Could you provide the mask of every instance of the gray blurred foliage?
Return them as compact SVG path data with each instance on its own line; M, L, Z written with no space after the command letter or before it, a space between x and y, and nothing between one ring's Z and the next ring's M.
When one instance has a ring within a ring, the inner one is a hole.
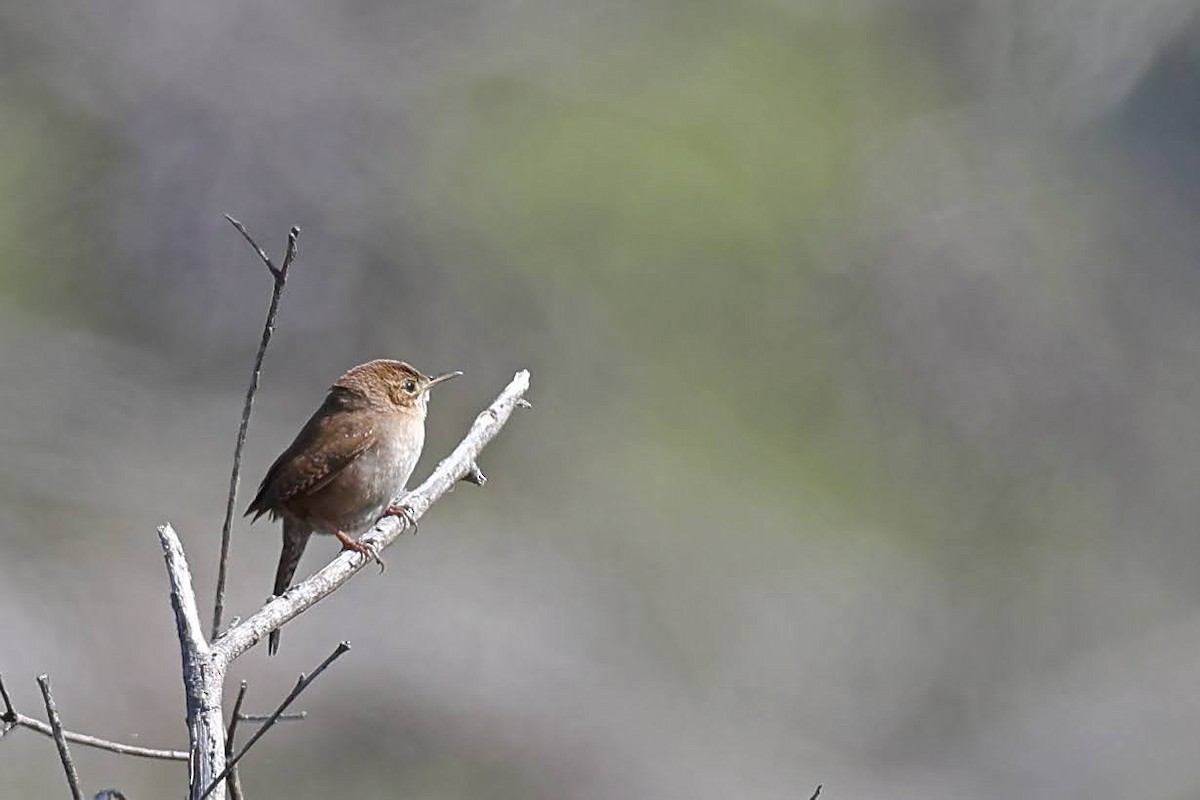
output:
M427 469L516 368L532 369L534 413L517 417L485 456L486 489L461 488L393 550L385 576L364 576L295 623L279 659L252 652L235 667L258 711L345 637L356 647L305 700L309 721L272 731L242 771L247 797L476 798L795 798L824 782L826 798L1188 797L1200 792L1200 702L1192 684L1200 646L1199 371L1200 3L1189 0L599 2L94 3L7 3L0 6L0 662L25 713L37 711L34 674L50 672L66 726L155 747L184 743L178 656L153 526L169 518L184 537L205 605L210 603L229 455L270 279L220 213L234 213L278 254L291 223L304 228L248 446L244 495L343 368L380 355L468 373L433 404ZM0 796L50 796L62 782L51 742L17 731L0 743ZM179 767L74 750L87 789L117 784L132 798L170 796L183 782ZM279 532L237 525L228 611L244 615L267 595ZM336 549L319 542L301 569L315 568Z

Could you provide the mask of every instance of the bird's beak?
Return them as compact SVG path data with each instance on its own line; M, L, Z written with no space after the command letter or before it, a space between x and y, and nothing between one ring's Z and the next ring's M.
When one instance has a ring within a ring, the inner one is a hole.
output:
M462 375L462 371L454 371L431 378L426 386L426 392L434 386L440 383Z

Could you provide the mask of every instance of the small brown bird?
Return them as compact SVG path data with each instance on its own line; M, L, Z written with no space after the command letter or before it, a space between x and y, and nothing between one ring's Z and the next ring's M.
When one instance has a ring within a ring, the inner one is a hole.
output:
M273 519L282 519L283 542L272 594L281 595L288 587L311 533L334 535L348 549L379 558L373 548L350 537L368 531L383 515L408 515L406 508L392 505L412 474L423 447L429 390L436 384L462 374L456 371L430 378L406 363L390 360L376 360L351 368L332 385L324 401L289 446L271 466L246 512L256 520L266 512ZM278 650L279 630L269 635L268 650L271 655Z

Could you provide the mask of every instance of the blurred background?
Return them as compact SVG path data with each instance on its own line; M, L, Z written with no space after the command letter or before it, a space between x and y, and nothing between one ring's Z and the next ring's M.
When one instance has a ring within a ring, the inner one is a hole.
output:
M434 401L421 479L518 368L532 370L534 412L517 415L481 459L487 488L459 487L388 553L388 572L365 574L287 627L278 658L257 647L233 665L227 692L249 679L248 710L267 711L342 638L355 647L301 699L310 719L272 731L242 769L247 798L804 798L824 782L823 798L1183 798L1199 794L1200 498L1200 3L1195 0L1018 0L266 2L6 1L0 4L0 662L19 710L42 717L34 675L50 672L67 727L146 746L185 747L179 657L155 526L170 519L187 546L206 619L210 619L221 519L241 401L270 293L270 277L221 213L236 215L278 257L290 224L304 229L249 434L239 509L338 374L371 357L403 357L426 371L465 370ZM250 614L267 597L280 541L276 525L236 523L227 616ZM0 741L0 796L66 797L52 742L20 729ZM132 800L181 795L185 769L73 748L87 791L116 785ZM333 541L312 542L301 575L337 554Z

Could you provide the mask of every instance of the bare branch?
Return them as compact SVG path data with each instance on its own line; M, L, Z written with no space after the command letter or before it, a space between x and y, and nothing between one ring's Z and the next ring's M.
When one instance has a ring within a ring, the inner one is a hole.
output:
M2 698L5 709L3 714L0 714L0 721L4 724L0 730L0 737L7 733L10 729L19 723L19 716L14 707L3 680L3 674L0 672L0 698Z
M144 758L181 761L188 761L188 753L183 751L139 747L102 739L85 734L64 730L63 735L66 741L122 755ZM24 727L47 736L53 736L53 731L51 726L35 718L29 717L19 712L14 712L13 726Z
M219 633L223 612L232 524L240 478L241 460L265 354L273 333L281 297L290 267L297 254L297 243L300 229L294 225L290 230L284 259L281 266L277 269L265 252L255 241L240 222L226 214L226 219L240 232L262 259L273 277L273 291L244 403L236 441L222 532L220 556L211 636L215 638Z
M240 686L231 715L231 719L227 730L226 741L226 750L227 756L232 754L233 742L238 722L244 719L240 712L247 691L248 685L247 680L242 680Z
M246 680L242 680L233 708L226 736L225 751L227 764L233 750L237 725L241 717L240 711L249 685ZM227 789L231 800L241 800L242 795L239 770L235 766L228 768Z
M63 737L71 742L124 755L138 757L185 761L189 758L187 752L137 747L101 739L89 735L63 730ZM0 730L0 737L15 727L24 727L47 736L53 736L53 729L50 725L16 711L4 683L2 674L0 674L0 696L3 700L5 711L0 716L0 722L4 723Z
M258 255L272 275L277 278L287 270L297 253L297 242L300 231L299 226L294 226L290 229L287 249L284 262L282 267L277 267L263 249L248 232L243 224L228 214L222 214L241 234Z
M261 639L343 585L370 561L370 557L346 550L316 573L266 604L260 610L227 631L212 643L213 655L227 665ZM448 457L440 462L426 481L400 499L411 511L414 522L469 472L483 448L498 434L529 387L529 372L521 370L489 407L479 414L466 436ZM384 517L363 539L382 551L399 537L407 525L400 517Z
M239 717L240 721L248 723L264 723L271 719L272 715L258 714L241 714ZM293 713L280 715L276 721L283 722L304 721L307 717L307 711L302 711Z
M301 675L296 685L263 725L237 754L230 759L222 773L218 775L198 799L204 800L211 792L237 764L251 748L281 717L291 703L334 661L350 649L349 642L342 641L335 649L309 676Z
M52 733L74 800L83 800L82 792L80 788L78 776L72 760L55 703L51 692L50 683L48 675L44 674L36 678L43 696L49 722L52 729Z

